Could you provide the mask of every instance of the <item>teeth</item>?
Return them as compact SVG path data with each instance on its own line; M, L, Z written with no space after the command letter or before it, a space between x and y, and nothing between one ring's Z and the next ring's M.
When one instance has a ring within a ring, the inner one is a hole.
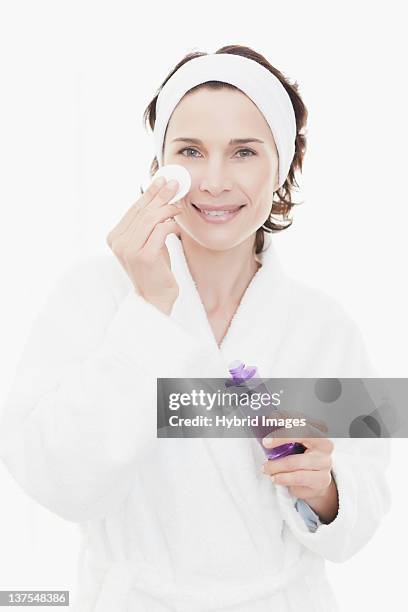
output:
M236 209L232 211L220 211L222 210L216 211L208 211L201 209L200 210L201 212L209 216L222 216L226 214L231 214L237 210L239 209Z

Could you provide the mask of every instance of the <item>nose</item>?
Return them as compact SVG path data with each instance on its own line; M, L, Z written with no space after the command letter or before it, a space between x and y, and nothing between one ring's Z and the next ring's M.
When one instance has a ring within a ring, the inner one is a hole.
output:
M206 171L204 172L200 182L199 188L201 192L209 192L213 197L217 197L224 191L232 191L232 181L222 164L216 163L208 164Z

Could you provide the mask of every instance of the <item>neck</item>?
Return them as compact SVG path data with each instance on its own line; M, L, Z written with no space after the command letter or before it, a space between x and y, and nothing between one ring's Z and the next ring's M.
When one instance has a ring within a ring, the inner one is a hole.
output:
M215 251L204 247L195 241L187 234L183 233L181 239L188 266L207 314L211 315L221 309L238 306L245 291L261 264L255 254L254 243L254 236L250 236L247 240L229 250L221 251Z

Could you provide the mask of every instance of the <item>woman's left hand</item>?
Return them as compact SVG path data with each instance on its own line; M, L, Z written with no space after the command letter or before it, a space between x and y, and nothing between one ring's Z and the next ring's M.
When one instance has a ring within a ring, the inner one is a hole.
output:
M315 502L323 501L335 484L331 474L332 462L331 456L334 449L334 444L330 439L322 437L314 438L287 438L268 438L263 439L264 447L270 449L289 442L299 442L306 446L306 451L302 454L296 454L273 460L267 460L262 467L262 471L267 475L271 476L274 483L287 486L293 495L298 498L303 499L310 505Z

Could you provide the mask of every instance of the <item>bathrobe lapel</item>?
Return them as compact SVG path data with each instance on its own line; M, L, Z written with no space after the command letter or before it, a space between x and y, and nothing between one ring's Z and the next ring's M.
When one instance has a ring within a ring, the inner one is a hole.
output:
M266 249L261 255L262 266L253 277L243 296L220 347L218 347L195 283L190 273L181 242L174 234L170 234L166 241L169 251L172 268L177 280L180 291L172 312L172 318L193 335L197 336L212 350L219 351L226 361L226 376L228 376L228 363L235 359L240 359L248 365L260 365L259 360L267 354L269 362L278 349L285 335L288 312L289 285L270 236L266 235ZM260 372L261 376L270 377L272 372Z

